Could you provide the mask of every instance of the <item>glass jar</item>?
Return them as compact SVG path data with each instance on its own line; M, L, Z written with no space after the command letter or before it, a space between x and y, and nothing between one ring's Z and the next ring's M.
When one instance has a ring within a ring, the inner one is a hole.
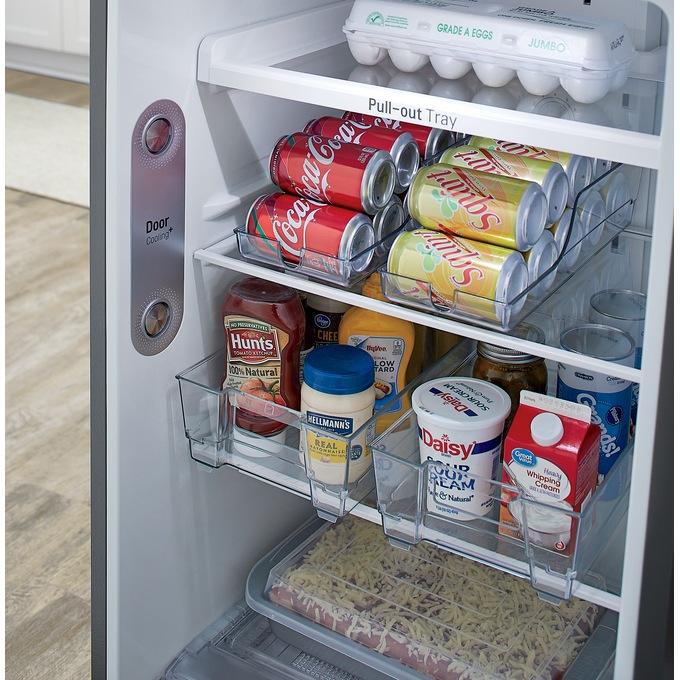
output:
M473 377L488 381L504 389L511 398L511 408L510 415L506 422L506 430L510 424L519 405L520 391L525 390L545 394L547 390L547 369L544 359L519 351L478 341L477 348L477 356L473 369Z

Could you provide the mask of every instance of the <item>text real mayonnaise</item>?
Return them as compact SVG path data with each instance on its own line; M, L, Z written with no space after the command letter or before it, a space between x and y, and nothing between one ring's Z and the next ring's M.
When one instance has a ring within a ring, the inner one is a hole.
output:
M372 417L375 399L373 357L362 349L345 345L327 345L313 349L306 357L304 368L304 378L301 390L301 412L305 419L301 434L301 446L308 472L317 481L329 484L353 483L370 468L372 460L371 453L366 443L374 437L374 426L370 425L355 437L351 436Z

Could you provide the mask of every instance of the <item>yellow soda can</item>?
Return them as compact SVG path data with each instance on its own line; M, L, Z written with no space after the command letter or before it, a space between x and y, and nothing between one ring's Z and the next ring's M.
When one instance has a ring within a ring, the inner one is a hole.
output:
M528 286L528 270L522 254L518 251L426 229L402 232L395 240L390 251L386 267L389 281L396 287L400 298L415 303L429 303L477 317L502 322L509 321L509 313L515 314L521 309L525 296L519 296Z
M547 219L547 202L544 192L537 183L439 163L424 167L417 173L407 195L406 203L411 216L423 227L445 233L522 251L526 251L536 243L545 227Z
M506 152L479 148L467 144L444 150L439 162L456 166L503 176L537 182L543 190L546 196L548 207L547 223L552 224L560 218L566 208L569 191L569 183L562 165L556 162L532 158Z
M473 136L469 142L469 146L515 154L525 157L556 162L562 166L567 176L569 184L568 206L573 207L576 195L593 181L594 165L593 159L568 153L501 140L477 136Z

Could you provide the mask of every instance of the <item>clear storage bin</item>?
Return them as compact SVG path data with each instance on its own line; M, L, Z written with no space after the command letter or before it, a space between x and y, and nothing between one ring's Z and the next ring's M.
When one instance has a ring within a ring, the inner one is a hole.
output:
M577 582L584 582L592 565L609 536L627 511L631 480L633 441L629 444L585 508L580 512L556 510L530 498L514 485L465 474L466 479L475 479L477 487L489 489L487 499L491 501L488 514L481 517L460 509L458 518L440 515L428 507L428 497L431 493L430 472L442 466L436 462L421 462L416 415L411 410L373 442L372 447L376 477L377 502L385 533L394 543L405 547L418 544L424 540L507 571L530 578L535 589L547 600L570 599ZM527 529L526 514L535 508L561 514L572 529L570 551L559 552L540 546L540 539ZM499 534L499 510L502 499L516 503L522 518L516 538Z
M305 441L307 433L321 434L324 438L334 440L336 450L349 453L353 445L375 429L376 415L350 436L344 436L308 424L299 411L272 404L230 388L220 388L225 361L223 351L218 351L177 375L185 430L191 457L198 462L212 468L228 465L311 499L320 516L332 520L345 515L376 490L372 465L355 481L349 482L349 465L346 466L343 483L331 484L317 479L300 443ZM284 430L272 437L264 437L239 429L234 422L239 397L247 397L250 402L260 404L263 413L282 424ZM392 396L385 406L403 398L424 381L455 371L470 351L471 344L465 344L461 347L455 347L433 363L401 392Z
M491 680L518 676L527 680L561 677L585 644L601 613L599 606L574 598L557 606L542 601L527 582L423 542L408 553L388 547L380 527L350 515L335 524L287 542L288 555L281 546L255 566L249 577L246 594L248 605L263 614L346 653L355 641L355 658L393 677ZM262 593L262 577L268 566L270 570Z
M583 268L599 250L619 236L629 224L635 201L627 194L621 204L611 208L603 219L596 218L588 220L588 230L583 229L580 238L572 238L576 220L582 211L590 192L604 190L614 173L620 172L621 164L615 164L605 173L592 182L577 195L564 242L565 246L555 263L535 281L510 300L501 301L484 298L456 288L451 299L442 301L441 296L434 291L429 281L402 276L388 271L384 265L380 269L383 294L391 301L413 308L481 326L499 330L508 330L524 319L576 272ZM565 267L564 263L572 258L578 260L574 266ZM405 227L409 229L419 228L418 224L412 221ZM578 257L569 257L578 251ZM614 219L618 216L628 219ZM552 283L545 285L553 277Z

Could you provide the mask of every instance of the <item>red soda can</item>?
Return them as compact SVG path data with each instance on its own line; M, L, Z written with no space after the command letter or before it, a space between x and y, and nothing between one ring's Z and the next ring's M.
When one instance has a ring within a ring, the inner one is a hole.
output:
M327 116L309 122L304 129L305 133L314 134L357 144L366 145L387 151L391 156L396 168L396 183L395 192L400 193L406 190L411 183L420 165L420 151L411 133L404 131L375 126L364 122Z
M353 270L359 272L366 269L373 255L372 248L375 239L373 225L367 215L340 207L281 192L276 192L258 197L248 212L245 228L246 233L257 238L253 239L260 250L275 257L279 252L284 261L302 265L316 270L336 274L348 264Z
M313 200L373 215L388 202L394 190L396 179L395 165L387 151L301 132L297 132L281 138L276 144L270 157L270 174L272 181L284 191Z
M417 143L422 160L430 158L452 145L456 140L455 132L387 118L365 114L346 111L343 116L345 119L362 122L371 125L399 131L405 131L410 133Z

